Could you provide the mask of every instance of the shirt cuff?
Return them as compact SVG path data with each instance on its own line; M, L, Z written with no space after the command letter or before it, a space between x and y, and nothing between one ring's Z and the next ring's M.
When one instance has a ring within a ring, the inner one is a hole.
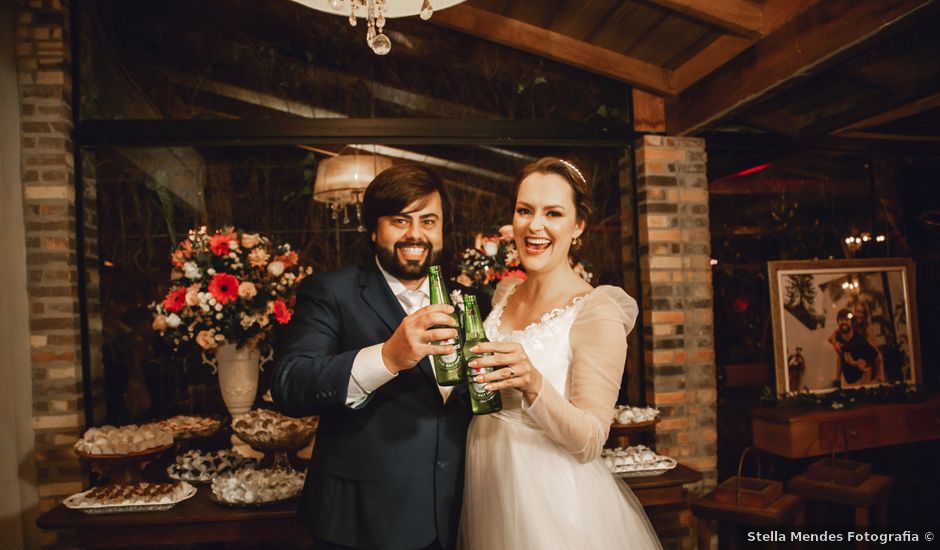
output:
M356 408L364 403L371 393L398 375L389 372L382 358L383 342L360 350L353 361L347 394L346 405L352 408Z

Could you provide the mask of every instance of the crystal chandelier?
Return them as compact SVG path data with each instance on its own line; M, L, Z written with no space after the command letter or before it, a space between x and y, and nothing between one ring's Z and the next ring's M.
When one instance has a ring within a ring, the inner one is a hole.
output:
M366 42L376 55L387 55L391 48L391 39L383 32L387 18L405 17L418 14L422 20L429 20L435 9L430 0L293 0L299 3L320 11L348 14L350 26L356 27L360 17L366 19ZM465 0L434 0L434 4L438 10L453 6Z

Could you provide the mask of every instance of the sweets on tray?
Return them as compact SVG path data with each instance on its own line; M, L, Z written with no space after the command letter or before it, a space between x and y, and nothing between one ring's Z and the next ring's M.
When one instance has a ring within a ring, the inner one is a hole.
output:
M619 424L628 424L648 422L655 420L660 413L658 409L651 407L647 407L617 406L613 413L613 421Z
M212 482L211 488L213 496L219 501L230 504L260 504L285 500L299 494L303 486L305 474L299 471L283 469L267 469L263 470L244 469L216 477Z
M163 430L157 424L147 424L143 425L130 425L118 427L108 425L89 429L83 435L74 445L75 450L82 454L93 455L126 455L140 452L159 447L169 446L173 443L172 434Z
M233 419L232 428L236 434L254 446L271 447L298 448L308 444L316 428L318 417L292 418L267 409L257 409Z
M213 452L204 452L197 450L191 450L181 455L177 456L174 464L168 466L167 473L172 478L186 481L207 482L220 475L244 468L256 468L257 460L245 457L229 449Z
M160 421L157 423L162 430L176 434L205 432L214 430L220 427L221 423L218 419L207 417L183 415L178 415Z
M612 449L603 449L602 458L613 473L648 471L663 471L676 467L676 461L669 457L658 455L645 445L637 445L625 448L619 447Z
M178 482L166 483L137 482L125 485L110 484L97 487L69 498L71 507L122 506L135 506L151 504L169 504L184 498L193 488L187 484Z

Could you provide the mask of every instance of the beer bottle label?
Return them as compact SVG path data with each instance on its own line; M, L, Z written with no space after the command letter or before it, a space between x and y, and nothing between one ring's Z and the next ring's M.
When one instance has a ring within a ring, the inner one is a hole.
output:
M449 339L438 342L438 345L451 345L455 347L455 351L449 354L440 356L441 367L449 370L460 367L459 359L461 352L460 346L458 340L454 338Z
M489 401L495 397L496 393L495 391L485 389L486 382L472 382L471 386L475 399L479 402ZM492 368L483 367L485 368L471 368L471 376L492 372Z

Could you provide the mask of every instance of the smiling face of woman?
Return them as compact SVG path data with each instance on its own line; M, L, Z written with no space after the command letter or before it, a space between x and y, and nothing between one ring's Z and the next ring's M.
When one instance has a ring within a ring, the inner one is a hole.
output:
M562 266L568 266L568 255L572 240L580 236L584 228L584 222L579 220L574 200L574 193L568 182L557 174L536 172L527 176L520 184L516 199L513 221L514 238L522 262L528 272L532 273L547 272Z

